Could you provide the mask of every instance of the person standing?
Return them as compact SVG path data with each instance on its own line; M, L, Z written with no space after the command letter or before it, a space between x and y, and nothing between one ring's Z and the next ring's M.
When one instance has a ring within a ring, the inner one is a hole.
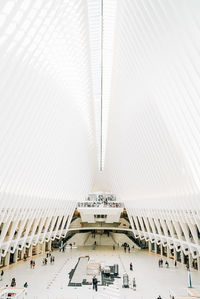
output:
M98 287L98 282L96 276L94 279L94 288L97 293Z
M177 265L177 261L175 259L175 263L174 264L176 268Z
M95 289L95 285L94 280L95 282L95 275L92 280L93 287L93 291Z

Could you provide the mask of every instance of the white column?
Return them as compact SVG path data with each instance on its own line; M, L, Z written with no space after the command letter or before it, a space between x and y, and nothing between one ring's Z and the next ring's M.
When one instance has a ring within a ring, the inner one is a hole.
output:
M193 259L191 253L188 254L189 265L190 269L193 267L193 263L192 265Z
M181 263L184 264L184 254L182 250L181 251Z
M32 257L32 245L30 245L28 252L28 257Z
M25 247L23 247L21 254L21 259L25 258L24 257L25 251Z
M170 249L168 245L167 248L167 258L170 258Z
M174 249L174 261L177 261L177 252L175 248Z
M44 254L45 252L45 242L43 242L42 245L42 252L40 253Z
M51 239L48 243L48 250L51 251Z
M197 260L197 266L199 272L200 270L200 257L198 255Z
M148 243L149 252L151 252L152 248L151 242L149 240Z
M162 257L163 255L163 245L161 243L160 247L161 245L161 250L160 248L161 253L160 253Z
M16 249L14 253L14 255L13 262L16 263L17 261L18 254L18 250Z
M10 255L10 251L9 253L8 251L5 257L5 265L6 267L9 266Z
M39 253L39 243L37 243L36 246L36 252L35 252L37 256Z

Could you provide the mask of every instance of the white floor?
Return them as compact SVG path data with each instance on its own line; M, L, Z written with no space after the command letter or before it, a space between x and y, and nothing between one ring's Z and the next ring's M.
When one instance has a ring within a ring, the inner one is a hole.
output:
M112 299L116 298L127 299L156 299L160 294L163 299L169 299L169 289L176 290L180 293L184 294L187 287L187 272L185 268L179 264L177 268L174 268L173 261L169 261L170 265L169 269L158 267L158 257L146 251L135 250L130 253L126 253L120 248L113 251L112 247L100 246L94 251L91 247L80 247L76 249L67 249L65 253L54 252L55 258L55 265L42 266L42 257L35 259L36 263L35 269L30 269L29 261L21 263L6 271L3 279L0 283L0 287L10 283L12 277L16 277L17 287L22 287L26 280L29 286L27 298L34 299L38 298L43 299L85 299ZM90 286L76 287L68 287L68 274L76 264L79 256L84 256L89 255L91 259L110 265L118 262L121 278L124 272L128 273L131 279L134 277L136 278L137 290L122 288L122 279L116 279L114 285L110 287L99 287L97 294ZM194 269L191 273L193 285L198 288L200 284L200 273ZM133 271L129 271L129 265L131 261L133 264Z

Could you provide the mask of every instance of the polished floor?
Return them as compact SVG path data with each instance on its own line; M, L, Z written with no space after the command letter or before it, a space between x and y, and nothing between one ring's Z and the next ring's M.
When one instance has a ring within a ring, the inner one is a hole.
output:
M158 256L152 254L147 251L134 250L130 253L124 253L121 248L114 250L108 246L101 246L94 250L90 247L80 247L76 249L68 249L63 253L57 251L53 253L55 257L55 262L54 266L48 263L45 267L42 263L42 257L35 258L36 264L35 269L30 269L29 261L23 262L6 271L3 279L0 283L0 287L10 283L12 277L16 277L17 287L22 287L26 280L29 286L27 298L32 299L94 299L112 299L116 298L127 299L156 299L160 294L163 299L168 299L170 289L180 294L186 294L187 284L187 272L184 266L179 264L175 269L173 261L169 261L170 264L169 268L158 268ZM115 263L119 264L121 278L126 271L129 275L131 280L135 277L137 286L136 292L131 288L128 289L122 288L122 278L116 279L114 285L107 287L99 287L97 294L90 286L76 287L68 287L68 274L76 264L79 256L84 256L89 255L92 260L106 264L111 265ZM193 285L198 288L200 284L200 273L194 269L191 273ZM133 264L133 271L129 271L129 265L131 261Z

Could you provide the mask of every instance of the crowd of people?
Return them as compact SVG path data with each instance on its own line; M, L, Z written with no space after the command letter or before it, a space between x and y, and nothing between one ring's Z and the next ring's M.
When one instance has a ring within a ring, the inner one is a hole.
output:
M124 251L126 254L127 250L129 254L131 249L129 244L125 242L122 244L123 249L124 247Z
M47 265L48 263L48 259L49 257L49 261L51 265L54 264L55 260L55 256L54 256L49 252L47 252L45 259L44 257L42 261L43 265Z
M161 257L158 261L158 264L159 268L163 268L163 266L164 262L162 258ZM169 263L166 259L165 264L166 268L169 268ZM177 267L177 262L175 259L174 264L174 266Z
M118 208L122 207L122 203L116 202L111 202L104 200L105 201L101 201L97 200L99 201L86 202L78 203L78 206L81 207L107 207L105 208L112 207Z

